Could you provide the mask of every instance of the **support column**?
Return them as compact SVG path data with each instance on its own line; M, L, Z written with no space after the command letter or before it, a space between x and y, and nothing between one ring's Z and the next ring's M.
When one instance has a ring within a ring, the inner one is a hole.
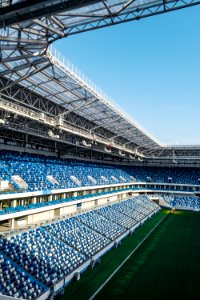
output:
M54 216L56 217L60 217L61 213L61 208L57 208L59 209L55 209L54 212Z
M16 207L17 205L17 201L16 200L12 200L11 203L11 207Z
M14 229L15 225L15 219L11 219L10 221L10 225L11 229Z

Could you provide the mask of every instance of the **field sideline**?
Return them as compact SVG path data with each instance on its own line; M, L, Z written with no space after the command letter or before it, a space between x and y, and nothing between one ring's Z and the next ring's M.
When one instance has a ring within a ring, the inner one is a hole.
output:
M137 229L134 235L128 237L123 240L121 245L117 249L113 249L109 252L104 255L101 259L101 263L95 266L93 270L89 269L81 275L81 279L77 282L73 281L66 287L64 295L58 297L58 300L69 300L67 299L76 300L88 300L124 260L141 242L149 233L160 221L169 211L161 211L156 215L149 220L141 227Z

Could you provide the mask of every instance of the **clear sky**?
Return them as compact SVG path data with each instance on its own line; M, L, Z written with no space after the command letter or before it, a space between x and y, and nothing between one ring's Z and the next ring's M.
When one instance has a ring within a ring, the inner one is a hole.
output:
M200 144L200 21L200 6L191 7L157 16L144 19L76 35L56 42L55 47L70 60L86 75L100 87L119 105L160 141L167 144Z

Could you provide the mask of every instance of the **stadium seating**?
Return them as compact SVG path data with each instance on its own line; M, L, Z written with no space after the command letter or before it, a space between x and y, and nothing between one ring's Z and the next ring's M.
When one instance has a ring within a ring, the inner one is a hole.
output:
M12 235L7 237L0 237L0 293L25 299L31 300L39 298L41 294L48 290L51 291L55 284L59 282L64 277L70 274L110 244L114 241L133 226L138 223L139 219L137 221L134 216L134 210L143 218L152 212L158 210L159 206L152 202L145 196L138 196L121 202L117 204L113 204L99 209L64 220L52 223L42 227L16 234L12 233ZM143 209L142 214L138 213L139 209Z
M98 210L97 212L106 218L119 225L127 229L131 228L132 227L136 224L136 222L133 218L129 217L126 215L122 213L115 209L115 204L111 205L113 206L104 207Z
M171 206L173 206L173 204L174 196L170 194L164 194L166 195L162 194L158 194L156 193L152 195L148 195L148 196L150 199L154 199L156 198L161 199Z
M0 251L0 295L4 294L13 297L31 300L36 298L46 291L47 291L47 287L46 287L27 273L27 272L22 269L11 260L2 253Z
M135 221L139 221L144 218L144 215L139 212L139 208L140 209L138 205L135 205L133 201L131 200L128 201L132 204L132 207L128 205L127 201L123 203L117 204L114 206L115 209L120 211L122 213L128 216L133 218Z
M80 186L89 186L111 184L130 182L136 181L139 182L153 182L166 183L170 180L172 183L191 184L199 184L200 172L198 169L186 168L176 168L142 167L127 167L90 163L76 160L64 159L39 155L9 151L0 151L0 179L8 179L14 186L16 191L24 191L17 183L13 181L12 176L17 175L21 177L28 185L27 191L40 191L56 189L79 187ZM54 180L50 180L51 175Z
M79 253L51 235L48 232L41 228L36 228L38 229L25 232L9 238L0 240L0 250L22 267L29 273L38 280L43 283L47 286L51 286L56 283L59 279L68 274L74 270L86 260L85 256Z
M171 168L165 167L138 167L134 166L134 167L126 169L129 175L133 176L135 179L135 181L142 182L151 182L168 183L170 178L171 183L184 184L199 184L200 174L200 170L196 168L179 168L175 167Z
M130 208L133 212L133 214L132 214L135 219L135 220L139 221L144 218L146 214L151 213L157 206L155 203L151 202L149 202L149 198L146 196L138 196L124 202L124 204Z
M145 214L145 212L148 213L152 213L150 212L154 211L157 206L158 205L151 201L149 201L149 196L145 195L140 195L132 199L133 200L132 202L136 204L138 204L138 206L142 207L142 213ZM130 203L130 199L129 201L128 199L127 204Z
M4 179L7 178L13 183L11 176L18 175L28 184L28 191L50 190L54 189L71 188L81 186L87 186L127 182L131 182L133 180L126 171L121 168L100 164L94 164L73 160L65 160L38 155L7 151L0 151L0 178ZM52 176L56 180L52 183L47 176ZM20 187L15 185L16 190L21 191Z
M200 198L197 196L187 195L189 196L184 195L180 195L166 194L155 194L148 197L151 198L159 198L161 199L168 204L173 208L188 209L200 211Z
M88 257L90 257L94 255L104 248L108 243L109 245L110 240L105 237L104 237L85 225L78 221L77 218L70 218L70 219L63 221L55 223L44 228L50 232L50 233L55 235L55 236L81 253L87 256Z
M158 195L158 197L160 197L172 207L175 208L189 209L196 210L200 210L200 198L196 196L183 196L165 195Z
M1 162L0 165L0 179L2 180L6 180L10 178L10 177L6 169L2 164Z
M94 230L110 239L110 240L114 240L125 232L125 228L119 225L112 222L108 219L99 214L95 211L92 211L85 214L79 215L77 218L79 221L94 229Z
M174 196L173 205L174 207L178 207L185 208L189 209L200 210L200 198L195 196L176 196L175 198Z

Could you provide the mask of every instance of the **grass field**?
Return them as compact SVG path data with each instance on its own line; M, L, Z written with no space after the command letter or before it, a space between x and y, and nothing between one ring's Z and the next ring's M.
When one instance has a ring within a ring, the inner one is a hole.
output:
M200 213L182 211L178 211L173 214L169 214L131 257L96 296L95 299L102 299L106 300L119 299L132 299L141 300L148 299L152 300L179 299L186 299L195 300L200 299L200 290L199 286L200 280ZM59 297L59 300L80 300L89 299L119 265L144 238L163 217L168 212L162 211L151 219L145 223L145 225L138 229L135 234L124 239L121 246L117 249L114 249L102 257L101 263L96 266L93 270L90 269L83 273L79 282L72 282L65 290L65 294Z
M163 300L168 299L186 299L195 300L200 299L200 217L199 213L191 212L178 211L174 214L170 214L150 236L112 279L104 287L95 298L96 300L101 299L134 299L138 300L149 299L155 300L159 299Z
M119 265L145 237L152 229L167 213L167 211L162 211L149 220L141 227L137 229L135 235L129 236L123 240L121 246L116 249L114 249L104 255L101 259L101 263L96 265L94 269L89 269L81 275L80 281L76 282L74 281L69 284L65 290L65 294L57 299L60 300L84 300L89 299L92 295L105 281L113 272Z

